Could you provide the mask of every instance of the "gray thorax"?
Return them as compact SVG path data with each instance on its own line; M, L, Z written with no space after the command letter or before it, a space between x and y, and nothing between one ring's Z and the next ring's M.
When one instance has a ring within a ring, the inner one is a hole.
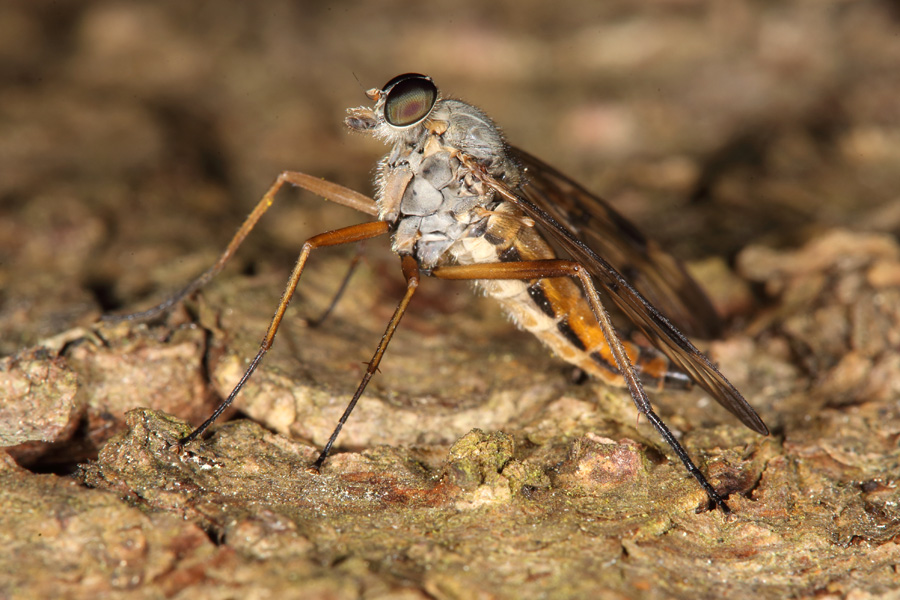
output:
M423 127L421 136L413 142L398 142L389 154L383 158L379 166L379 194L380 218L397 224L392 243L395 252L413 255L422 267L429 268L437 266L448 249L458 240L483 233L484 213L476 207L487 207L492 200L492 194L458 157L466 155L486 167L493 176L509 179L509 173L514 171L505 151L503 140L495 126L476 108L453 99L439 102L431 116L432 122L443 122L448 125L441 135L432 133Z

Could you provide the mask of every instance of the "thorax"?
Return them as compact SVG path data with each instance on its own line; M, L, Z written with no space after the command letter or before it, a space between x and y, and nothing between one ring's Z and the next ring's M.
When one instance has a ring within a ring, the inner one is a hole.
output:
M396 142L391 151L379 162L376 199L379 207L379 218L396 225L391 245L396 253L413 255L423 268L431 268L448 261L454 253L450 250L461 240L484 236L491 209L497 205L492 193L466 165L474 163L494 176L508 180L516 176L517 171L507 155L504 144L496 128L480 111L462 102L446 100L436 109L433 117L414 135Z

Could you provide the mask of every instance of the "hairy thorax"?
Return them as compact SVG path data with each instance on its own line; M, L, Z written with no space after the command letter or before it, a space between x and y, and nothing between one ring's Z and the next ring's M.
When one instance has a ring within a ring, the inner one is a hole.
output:
M475 164L497 178L509 181L517 171L505 153L505 145L495 125L477 109L460 101L444 100L429 119L426 125L395 141L391 152L379 162L377 199L380 219L396 224L392 245L395 252L414 256L422 267L428 269L448 262L454 254L454 245L461 240L484 235L490 211L496 203L490 190L472 173L468 164Z

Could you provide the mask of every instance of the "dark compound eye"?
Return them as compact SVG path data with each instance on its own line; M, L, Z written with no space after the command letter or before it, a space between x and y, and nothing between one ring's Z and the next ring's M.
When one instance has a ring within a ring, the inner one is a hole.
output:
M397 127L406 127L414 125L421 121L429 114L437 99L437 88L429 77L417 74L405 74L394 78L385 85L382 91L387 95L385 103L385 119L391 125Z

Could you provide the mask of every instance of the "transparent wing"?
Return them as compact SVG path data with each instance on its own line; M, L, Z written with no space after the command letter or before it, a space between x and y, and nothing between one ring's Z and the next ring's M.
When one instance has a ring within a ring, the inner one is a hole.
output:
M527 170L529 181L518 191L482 172L482 180L505 199L516 205L539 225L543 231L574 259L586 267L600 288L636 327L680 369L687 374L719 403L749 428L763 435L768 434L768 428L740 393L696 347L603 257L586 240L594 241L595 234L587 234L585 225L577 223L575 228L568 224L576 218L560 211L570 208L580 208L587 217L586 222L600 223L601 235L608 232L615 241L601 244L604 248L608 246L620 254L627 265L649 261L650 271L642 281L655 281L651 286L655 294L665 294L680 277L672 279L665 273L661 250L643 257L631 248L631 243L640 243L643 238L634 227L597 199L550 167L520 151L515 153ZM687 278L704 300L704 306L710 304L694 282L682 271L683 277ZM586 213L586 199L598 205ZM623 234L614 228L621 223L627 224ZM686 302L679 291L680 304ZM558 220L556 214L563 214L563 221ZM643 247L651 247L644 240Z
M636 227L602 200L540 160L516 148L511 148L512 153L525 169L527 179L520 191L526 198L549 214L573 236L593 249L620 273L673 323L690 335L706 339L720 336L722 327L721 321L709 299L679 261L664 251L655 241L647 239Z

